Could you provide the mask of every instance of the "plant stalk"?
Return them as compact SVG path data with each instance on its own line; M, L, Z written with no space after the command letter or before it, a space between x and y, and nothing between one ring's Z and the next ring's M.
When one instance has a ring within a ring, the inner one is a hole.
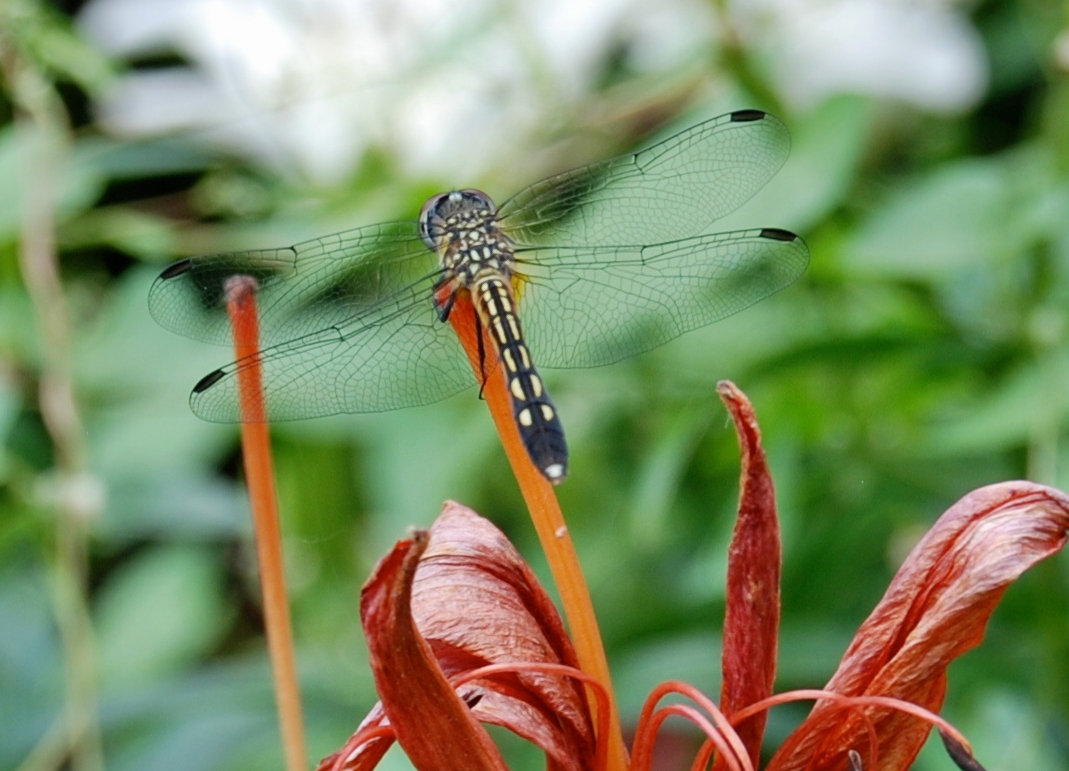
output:
M529 511L562 603L565 618L570 629L581 669L601 683L607 695L609 736L598 736L598 742L606 747L607 771L627 771L628 761L606 655L589 592L574 545L552 486L530 460L517 428L503 374L495 356L492 342L484 329L481 349L476 336L481 326L476 324L475 310L468 293L462 293L454 303L449 319L465 350L477 378L481 380L484 368L490 371L482 391L511 467ZM485 352L486 361L480 361L480 350ZM596 709L596 702L592 699L592 707Z
M265 626L287 771L306 771L307 757L290 616L285 583L277 502L266 410L262 390L257 311L255 301L256 281L249 276L235 276L228 281L226 288L227 306L234 332L236 354L242 365L238 371L242 423L241 428L244 465L253 519L263 601Z

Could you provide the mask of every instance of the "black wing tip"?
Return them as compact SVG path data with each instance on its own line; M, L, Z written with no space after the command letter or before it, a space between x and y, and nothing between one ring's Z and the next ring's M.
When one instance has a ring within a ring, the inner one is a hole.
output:
M759 237L771 240L786 242L801 241L800 237L793 232L777 228L765 228L760 231Z
M210 388L223 378L227 373L225 369L220 368L212 372L205 376L194 385L192 392L194 394L198 394L202 393Z
M761 120L768 116L768 113L757 109L744 109L731 112L730 117L731 122L752 122Z
M159 280L169 280L184 274L190 271L192 267L192 260L187 258L176 262L170 265L161 272L159 276Z

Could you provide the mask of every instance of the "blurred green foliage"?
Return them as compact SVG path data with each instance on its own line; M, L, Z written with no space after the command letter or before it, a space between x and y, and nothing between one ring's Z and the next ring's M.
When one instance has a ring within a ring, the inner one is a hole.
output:
M1069 29L1045 4L989 0L971 10L993 75L981 102L961 114L939 115L873 96L841 94L796 110L765 76L760 55L708 43L708 58L661 80L613 68L566 111L544 116L543 137L582 137L569 159L591 161L731 108L774 109L793 131L792 159L766 190L719 229L752 225L794 228L813 251L810 271L798 284L744 313L617 366L547 374L573 446L572 477L559 489L599 612L625 715L634 715L650 686L676 676L717 694L726 548L737 493L738 449L712 387L732 378L755 402L778 487L786 554L779 686L821 685L913 541L950 503L977 486L1018 476L1069 488L1069 91L1064 50ZM370 147L347 177L328 187L213 145L199 132L136 140L106 132L91 116L114 74L137 64L110 59L81 37L66 14L20 0L1 9L0 187L0 768L45 768L65 751L58 725L70 685L70 556L85 558L88 620L72 638L88 657L108 769L251 769L281 765L258 607L253 552L234 427L202 424L186 409L187 388L228 354L158 330L146 313L146 288L164 263L190 254L277 245L374 221L414 216L426 195L446 186L480 186L499 198L558 167L508 161L475 179L438 180L410 170L386 148ZM475 390L430 408L274 426L286 554L311 753L317 758L339 747L374 700L356 609L358 591L378 556L411 525L428 525L445 498L458 499L499 523L544 576L532 529ZM1008 593L981 648L953 666L945 715L970 736L988 769L1069 768L1069 560L1042 564ZM51 204L70 336L56 351L18 261L40 194ZM39 389L56 367L69 370L80 424L78 459L41 413ZM782 710L769 723L772 747L801 713ZM950 768L939 751L922 754L917 771Z

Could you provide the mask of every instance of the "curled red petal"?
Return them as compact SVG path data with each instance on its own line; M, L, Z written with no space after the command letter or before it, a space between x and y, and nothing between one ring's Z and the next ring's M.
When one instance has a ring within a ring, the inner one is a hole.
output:
M781 546L773 483L761 443L760 431L751 405L744 394L727 380L718 384L718 391L734 420L742 453L742 466L738 515L729 551L726 614L723 637L721 710L728 716L771 695L775 677L780 604ZM735 728L756 768L767 715L762 713L743 722ZM727 768L723 758L718 758L714 769Z
M1063 492L1028 482L1010 482L985 487L968 494L946 512L912 551L879 604L860 629L826 689L846 695L881 695L903 699L938 712L946 690L946 669L952 660L981 642L988 619L1008 586L1028 568L1064 547L1069 529L1069 497ZM846 752L852 748L866 754L865 726L859 718L825 704L819 704L772 760L767 771L837 771L846 767ZM879 769L889 771L908 769L928 734L930 727L910 717L877 709L865 709L879 736Z
M525 561L496 526L463 506L449 501L432 527L430 544L420 563L413 591L413 616L446 675L450 677L492 664L553 663L578 668L577 658L557 610ZM472 711L483 721L505 726L544 749L562 770L575 771L589 767L594 750L594 735L586 695L577 682L561 675L524 671L474 681L469 685L482 687L481 699Z
M367 639L372 670L383 708L396 737L415 768L421 771L507 771L504 761L488 734L442 673L429 646L420 635L412 618L410 598L418 564L430 538L426 531L419 531L409 540L401 541L379 564L361 593L361 614Z
M465 507L449 501L429 532L416 537L417 543L402 541L377 569L363 591L362 615L381 701L364 720L354 737L369 726L392 724L406 752L412 756L396 721L414 714L418 724L424 707L413 705L400 684L413 677L410 660L390 660L397 646L411 647L412 629L431 658L414 657L419 669L432 664L439 678L453 678L493 664L516 665L518 671L479 678L460 687L458 696L449 684L451 702L465 704L465 712L481 721L504 726L544 749L554 770L577 771L591 767L595 746L590 711L583 688L566 676L522 670L524 664L558 664L578 669L576 655L555 607L522 557L495 526ZM349 745L320 763L320 770L357 771L373 767L389 745L389 738L378 738L361 749ZM392 705L386 691L398 691L399 702ZM396 645L391 637L400 634L402 639ZM400 616L408 617L410 624L400 623ZM396 585L383 591L391 580ZM396 555L407 554L407 562Z

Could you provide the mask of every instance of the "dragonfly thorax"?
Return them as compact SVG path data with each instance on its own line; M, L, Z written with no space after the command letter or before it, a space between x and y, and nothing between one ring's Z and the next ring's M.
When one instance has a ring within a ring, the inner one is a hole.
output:
M419 220L420 234L428 248L436 252L442 269L456 284L468 286L480 275L485 275L488 271L506 275L510 274L514 261L511 244L500 229L494 204L484 192L471 189L433 195L424 205Z

